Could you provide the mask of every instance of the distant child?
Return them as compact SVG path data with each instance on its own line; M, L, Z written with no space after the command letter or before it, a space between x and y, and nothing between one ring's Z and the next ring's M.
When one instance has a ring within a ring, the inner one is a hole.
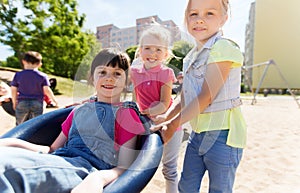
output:
M144 31L141 36L138 50L139 60L141 64L131 66L131 72L130 76L133 84L136 100L141 112L149 117L150 119L167 111L172 102L172 98L171 94L172 90L172 85L176 80L173 70L165 65L166 61L170 55L168 47L170 43L170 32L162 26L156 25ZM183 135L183 132L179 126L177 131L170 142L164 148L163 156L162 160L163 164L163 172L166 182L166 193L176 193L178 184L177 165L179 150Z
M44 94L47 95L57 106L57 103L53 93L49 86L50 84L47 75L39 71L38 69L42 64L42 57L40 53L32 51L28 51L30 52L26 52L22 60L23 68L25 68L21 71L16 73L11 83L11 87L13 107L16 111L16 121L17 125L18 125L30 119L39 115L43 114L43 104Z
M182 97L181 103L173 104L170 111L156 119L156 122L169 121L163 124L162 131L162 135L165 142L169 141L178 127L184 123L190 121L192 129L185 155L183 169L179 185L179 192L184 193L198 193L200 190L202 179L206 171L208 172L210 193L231 193L233 188L237 168L240 162L244 148L246 144L246 127L240 107L241 103L240 95L241 69L243 62L243 56L239 48L233 41L223 38L221 28L227 20L229 4L228 0L189 0L185 12L185 21L188 32L192 35L197 44L188 54L184 59L183 70L184 74L183 78Z
M136 155L135 147L137 140L137 135L143 134L145 130L136 111L132 108L128 108L121 100L122 93L127 85L127 76L130 62L128 55L111 49L104 49L97 54L92 63L90 73L90 81L96 89L97 102L88 102L78 106L73 110L62 125L62 131L54 142L50 147L38 145L23 141L19 139L8 138L0 139L0 192L11 192L12 190L22 190L22 192L65 192L80 193L84 192L95 193L103 192L103 188L121 175L130 166ZM17 179L11 176L17 176Z

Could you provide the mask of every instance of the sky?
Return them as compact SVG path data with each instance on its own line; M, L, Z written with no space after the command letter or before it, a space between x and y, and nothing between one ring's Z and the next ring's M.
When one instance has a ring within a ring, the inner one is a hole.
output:
M108 24L113 24L119 28L123 28L135 26L135 22L137 18L140 18L157 15L162 20L173 20L183 31L183 21L184 11L186 4L186 0L108 0L78 0L79 4L78 10L80 14L85 13L86 15L86 19L84 29L96 32L96 27ZM238 43L242 51L244 51L245 28L248 21L248 16L251 3L256 0L229 0L230 4L230 16L223 29L224 35ZM5 60L9 56L13 54L9 47L0 44L0 60Z

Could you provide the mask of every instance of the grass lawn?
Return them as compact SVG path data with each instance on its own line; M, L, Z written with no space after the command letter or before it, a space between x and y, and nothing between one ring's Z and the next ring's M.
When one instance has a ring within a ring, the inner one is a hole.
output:
M57 85L55 91L54 89L54 94L57 95L62 95L70 97L78 97L83 98L91 96L94 92L94 88L92 86L86 85L88 84L84 82L74 81L72 79L49 75L49 78L56 78L57 82Z

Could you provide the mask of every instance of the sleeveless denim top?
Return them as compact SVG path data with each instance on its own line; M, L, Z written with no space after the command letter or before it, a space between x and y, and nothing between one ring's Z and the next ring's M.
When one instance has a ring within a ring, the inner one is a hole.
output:
M196 51L196 47L191 50L185 58L183 64L184 78L182 90L183 89L185 104L189 103L195 98L196 98L201 91L207 69L209 54L211 48L218 40L222 39L220 31L214 36L207 41L200 51ZM241 105L240 94L241 68L232 68L228 78L212 103L205 109L204 113L213 112L229 109L236 107Z
M98 169L108 169L112 168L118 164L118 153L115 149L115 126L116 114L119 108L131 108L135 110L144 126L146 130L145 134L148 134L150 126L149 121L145 116L141 115L135 102L128 101L116 105L108 104L110 103L96 102L86 103L76 108L69 133L67 142L63 148L57 150L52 154L68 157L81 157L85 159Z
M74 112L74 116L72 121L72 125L70 129L67 142L63 148L56 150L53 154L66 157L81 157L88 161L95 167L98 169L109 169L117 165L118 161L118 154L114 148L115 142L114 135L115 137L115 127L116 111L123 105L117 106L108 103L98 102L94 102L92 103L86 103L76 108Z

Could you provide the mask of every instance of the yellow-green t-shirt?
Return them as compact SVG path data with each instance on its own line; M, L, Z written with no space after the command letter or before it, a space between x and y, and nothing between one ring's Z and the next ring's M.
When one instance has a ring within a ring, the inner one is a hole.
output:
M240 148L244 148L246 145L246 136L247 134L246 129L246 125L240 107L234 108L222 111L206 113L199 114L198 116L190 121L193 130L197 133L208 131L217 130L225 130L229 129L229 132L227 140L227 145ZM208 63L212 63L224 61L232 61L232 68L240 68L243 63L243 56L239 49L234 43L230 41L225 39L221 39L214 44L209 54Z

